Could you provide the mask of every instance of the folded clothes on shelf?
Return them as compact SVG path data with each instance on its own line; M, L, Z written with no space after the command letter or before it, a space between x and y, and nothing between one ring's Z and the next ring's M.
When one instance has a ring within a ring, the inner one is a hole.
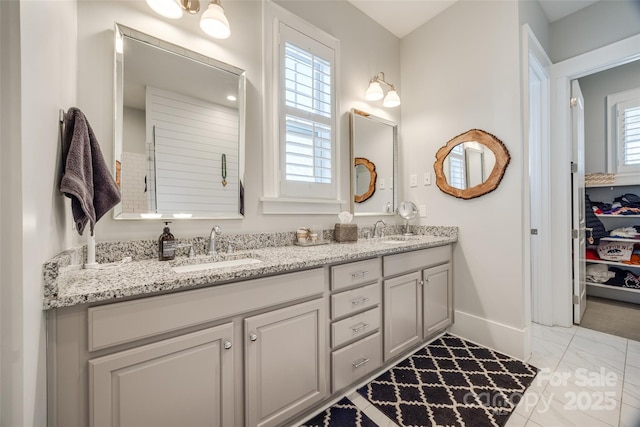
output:
M609 271L608 265L602 264L589 264L586 268L585 275L586 273L586 281L594 283L604 283L616 276L615 272Z
M627 288L640 289L640 278L632 272L615 267L609 267L609 271L616 275L605 282L604 283L608 285L623 287Z

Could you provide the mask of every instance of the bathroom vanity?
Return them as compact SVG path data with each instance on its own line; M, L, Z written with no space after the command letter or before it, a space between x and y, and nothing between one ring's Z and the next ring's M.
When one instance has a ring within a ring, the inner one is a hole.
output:
M48 349L49 426L165 426L188 425L238 426L278 426L298 422L333 398L412 351L453 322L451 258L456 235L442 236L415 236L408 240L371 239L352 244L333 244L304 248L288 246L252 250L247 254L261 262L205 270L176 273L176 263L138 260L113 270L94 271L45 266Z

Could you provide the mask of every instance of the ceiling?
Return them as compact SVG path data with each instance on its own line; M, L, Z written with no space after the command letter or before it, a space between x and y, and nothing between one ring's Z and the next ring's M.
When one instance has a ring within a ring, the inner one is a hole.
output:
M399 38L402 38L452 5L458 0L353 0L349 0L352 4ZM597 2L599 0L538 0L549 21L553 22ZM459 0L460 1L476 1L474 0Z

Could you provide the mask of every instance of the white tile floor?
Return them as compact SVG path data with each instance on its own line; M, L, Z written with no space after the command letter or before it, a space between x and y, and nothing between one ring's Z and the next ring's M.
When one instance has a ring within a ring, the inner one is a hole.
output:
M589 427L609 426L618 427L640 427L640 342L626 339L579 327L548 327L532 324L532 356L528 362L540 369L539 374L524 395L505 427L566 427L570 426ZM364 413L381 427L398 427L395 423L387 418L356 391L347 395Z

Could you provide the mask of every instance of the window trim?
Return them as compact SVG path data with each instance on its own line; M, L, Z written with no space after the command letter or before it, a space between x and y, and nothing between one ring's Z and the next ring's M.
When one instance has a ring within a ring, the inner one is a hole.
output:
M611 94L606 97L607 119L607 171L610 172L625 176L636 176L640 175L640 165L632 166L624 166L620 167L619 162L620 154L621 150L620 143L618 136L618 128L619 124L618 117L618 105L630 101L640 99L640 88L630 90Z
M264 72L263 76L264 102L263 127L264 131L263 146L263 191L261 199L263 214L336 214L347 203L341 199L341 179L340 168L341 162L339 145L340 130L339 109L339 95L340 44L339 40L310 24L292 13L270 1L264 1L263 6L263 23L264 39L263 52ZM332 96L334 105L333 124L333 180L332 185L335 189L329 198L313 197L313 190L309 191L310 197L283 194L281 187L281 171L280 116L282 111L279 94L280 87L279 30L281 23L329 47L334 50L333 91Z

